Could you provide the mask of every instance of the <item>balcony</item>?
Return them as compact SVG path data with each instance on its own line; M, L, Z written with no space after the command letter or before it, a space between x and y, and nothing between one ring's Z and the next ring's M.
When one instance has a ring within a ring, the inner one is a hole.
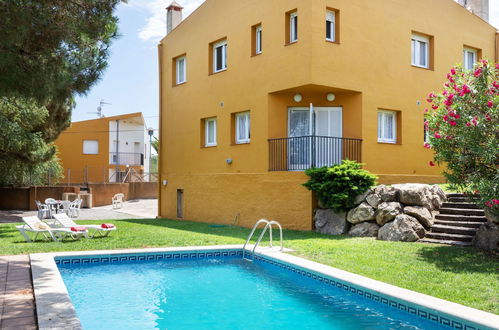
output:
M113 165L120 165L139 166L143 166L144 164L144 154L140 153L131 153L111 152L110 155L110 164Z
M312 167L317 167L330 166L341 163L341 161L347 159L361 162L361 139L343 138L320 136L304 136L300 137L294 137L273 139L269 139L269 171L302 171Z

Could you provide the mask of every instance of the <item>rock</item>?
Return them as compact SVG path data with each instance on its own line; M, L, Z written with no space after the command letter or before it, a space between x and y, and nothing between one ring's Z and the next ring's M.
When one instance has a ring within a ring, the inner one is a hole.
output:
M381 201L381 196L375 193L371 194L366 197L366 202L371 206L374 208L377 208L380 203L381 205L382 199Z
M316 209L314 220L316 231L323 234L336 235L340 235L346 233L348 229L348 224L346 221L346 215L344 212L340 213L336 213L330 209Z
M413 217L417 219L425 228L430 229L432 225L433 227L434 220L432 214L429 210L423 207L417 206L406 206L404 209L404 213Z
M368 190L361 194L357 196L354 202L355 205L358 205L365 201L366 197L373 191L370 189L368 189Z
M384 202L379 205L375 215L376 221L380 226L382 226L391 221L398 215L403 212L402 211L402 206L400 203L396 202Z
M489 223L494 224L499 224L499 216L498 214L494 214L490 209L486 207L484 210L485 216L487 219Z
M348 235L356 237L377 237L378 235L378 231L380 227L376 224L371 222L364 222L353 226L348 233Z
M357 207L349 211L347 217L347 221L353 224L357 224L362 222L374 220L375 218L375 210L368 204L364 202Z
M440 186L436 185L430 185L429 188L433 195L438 195L443 204L447 199L447 197L445 193Z
M378 194L383 202L394 202L398 200L399 191L398 190L395 186L391 186L381 185L376 188L375 193Z
M488 222L481 225L476 233L476 235L473 240L473 244L476 248L484 250L493 251L499 251L499 225Z
M431 201L431 192L428 185L424 184L400 184L393 186L400 191L399 200L400 202L406 205L417 206L422 206L432 210Z
M396 217L394 221L386 224L379 229L378 234L378 240L393 241L413 242L418 240L424 236L426 232L422 225L414 218L408 215L401 214Z

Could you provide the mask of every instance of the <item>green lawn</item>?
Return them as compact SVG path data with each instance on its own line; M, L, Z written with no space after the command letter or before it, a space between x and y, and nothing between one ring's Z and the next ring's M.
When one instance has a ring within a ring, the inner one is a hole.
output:
M310 232L284 231L285 247L294 249L297 255L338 268L405 288L420 292L493 313L499 314L499 271L499 257L468 248L464 248L413 243L385 242L367 238L332 237ZM25 243L13 224L0 225L0 254L21 254L41 252L108 249L234 244L242 244L250 229L237 227L217 227L202 223L184 222L165 220L112 220L120 229L107 238L75 241L67 240L62 243L47 242ZM90 221L81 221L87 224L97 223Z

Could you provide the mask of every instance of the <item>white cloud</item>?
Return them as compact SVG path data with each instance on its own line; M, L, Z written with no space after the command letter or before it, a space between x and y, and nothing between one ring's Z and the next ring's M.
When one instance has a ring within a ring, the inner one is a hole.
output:
M146 11L149 17L147 18L145 26L140 30L138 35L140 39L156 43L166 35L166 11L165 9L173 0L129 0L128 6ZM177 0L177 3L184 7L183 14L184 19L188 16L205 1L203 0Z

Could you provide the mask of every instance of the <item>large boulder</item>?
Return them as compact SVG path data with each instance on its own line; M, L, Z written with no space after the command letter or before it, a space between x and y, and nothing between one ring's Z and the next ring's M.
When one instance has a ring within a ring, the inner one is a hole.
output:
M340 235L346 233L348 230L349 225L346 220L346 215L344 212L340 213L336 213L330 209L316 209L314 220L316 231L323 234L334 235Z
M396 186L392 186L380 185L375 189L375 193L380 196L383 202L393 202L398 201L399 196L399 192Z
M473 239L473 245L477 248L484 250L493 251L499 251L499 225L489 222L481 225Z
M494 224L499 224L499 215L495 213L493 213L487 206L484 210L485 216L487 219L489 223Z
M422 225L414 218L408 215L401 214L396 217L394 221L388 223L381 227L378 232L378 240L393 241L413 242L423 238L426 232Z
M350 230L349 229L348 235L356 237L377 237L378 235L378 231L380 227L375 223L371 222L364 222L353 226Z
M375 215L376 222L381 226L382 226L391 221L395 219L396 216L402 213L402 206L400 203L396 202L384 202L379 205Z
M381 205L382 201L381 196L375 193L372 193L366 197L366 202L371 206L374 208L377 208L380 203Z
M347 221L353 224L357 224L362 222L374 220L375 218L375 210L368 204L364 202L357 207L349 211L347 217Z
M445 193L442 188L438 185L430 185L429 188L433 195L437 195L440 199L442 202L442 203L446 201L447 199L447 197Z
M428 185L424 184L399 184L394 186L399 192L399 200L402 204L414 206L422 206L431 209L433 208L431 204L431 192Z
M365 201L366 197L370 194L371 194L372 190L370 188L363 193L357 196L354 202L355 205L358 205Z
M433 226L434 222L433 216L431 212L427 209L423 207L419 206L406 206L404 209L404 213L413 217L417 219L426 229L430 229Z

